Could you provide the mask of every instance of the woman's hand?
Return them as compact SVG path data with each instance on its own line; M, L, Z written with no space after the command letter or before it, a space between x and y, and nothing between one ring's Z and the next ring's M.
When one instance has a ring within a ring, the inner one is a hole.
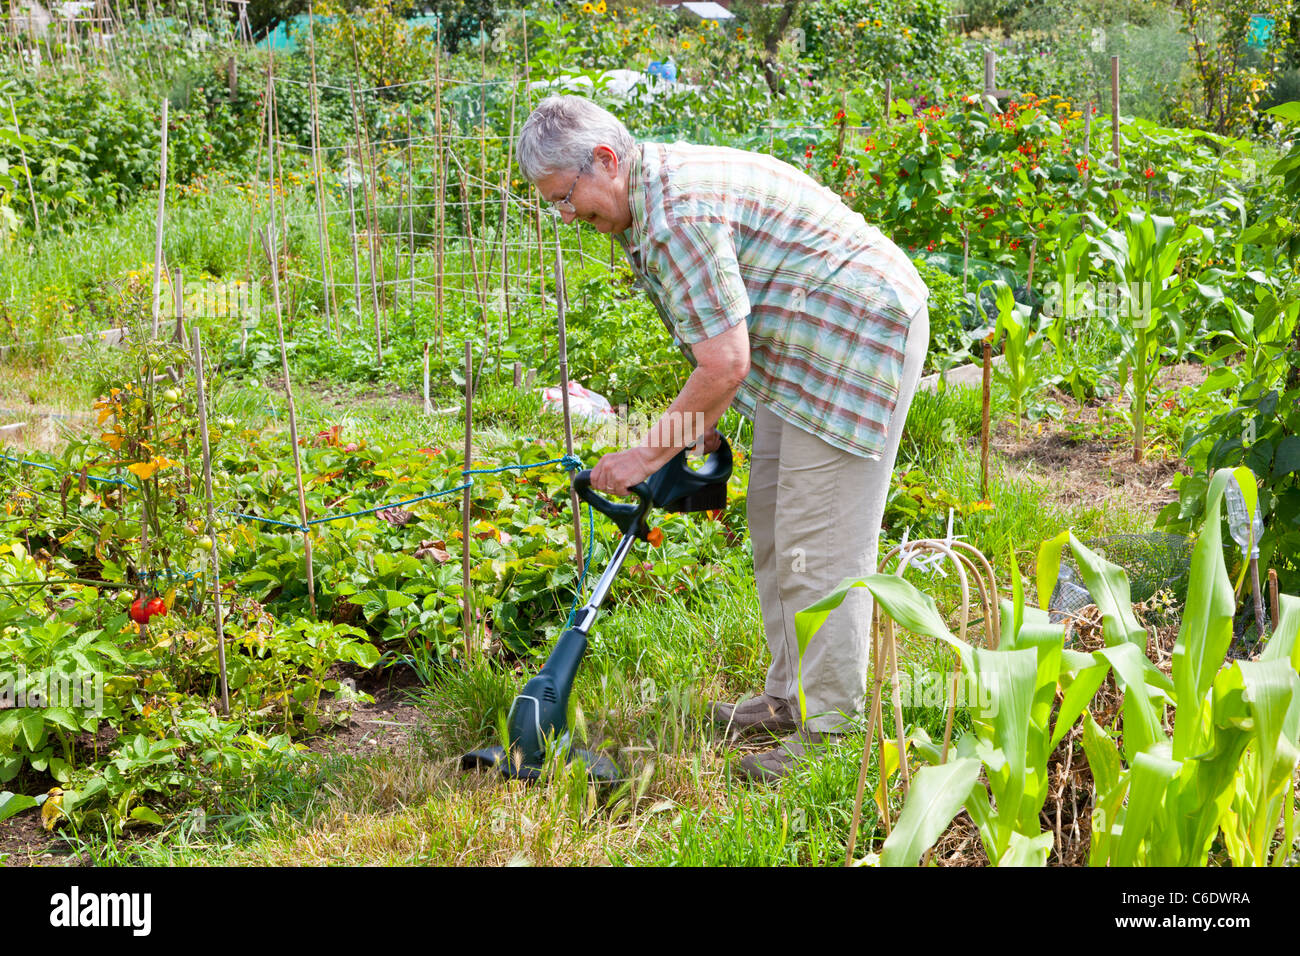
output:
M621 451L604 455L592 470L591 485L597 491L615 495L628 495L631 487L643 481L656 471L657 467L649 456L649 449L638 446Z

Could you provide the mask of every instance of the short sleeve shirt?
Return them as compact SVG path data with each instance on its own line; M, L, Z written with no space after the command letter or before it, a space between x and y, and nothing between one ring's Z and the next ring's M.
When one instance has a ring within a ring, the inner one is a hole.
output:
M792 166L770 156L723 147L645 143L634 150L628 179L633 226L616 236L674 341L693 363L690 346L746 322L750 346L750 370L732 404L751 419L758 404L767 405L778 417L856 455L879 459L899 392L908 324L925 303L929 293L908 256L832 192Z

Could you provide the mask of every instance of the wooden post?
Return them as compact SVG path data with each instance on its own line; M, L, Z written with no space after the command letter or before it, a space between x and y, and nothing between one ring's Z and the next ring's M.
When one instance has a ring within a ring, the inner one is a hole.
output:
M278 278L278 257L275 247L275 234L273 229L265 229L261 235L264 249L270 263L274 306L287 405L287 409L299 504L299 515L305 550L305 567L308 585L310 610L313 617L317 614L314 589L313 555L298 439L295 404L293 396L283 328L282 308Z
M1270 603L1271 619L1271 630L1275 631L1278 625L1279 615L1279 585L1277 572L1275 568L1270 568L1268 574L1268 582Z
M1090 156L1090 144L1092 120L1093 104L1089 102L1085 104L1084 117L1084 127L1083 158L1086 159Z
M841 92L839 112L843 114L837 122L838 128L834 158L838 160L843 154L847 125L847 90Z
M423 347L423 406L425 415L431 415L433 411L430 393L430 370L429 343L425 341Z
M415 199L413 191L414 185L413 167L414 159L414 148L413 131L409 106L407 112L407 175L408 229L409 251L410 307L412 311L412 333L415 334L415 307L417 295L416 282L416 240L414 224L414 215Z
M962 291L964 296L967 292L968 282L969 237L969 224L965 222L962 223L963 243Z
M1037 242L1037 237L1031 241L1029 256L1027 278L1027 292L1032 293L1033 282Z
M366 163L366 150L363 145L361 120L358 113L354 83L350 80L351 99L358 159L361 164L363 195L367 226L367 243L369 255L371 295L374 312L376 359L381 367L383 358L380 309L376 275L377 268L375 260L376 256L375 241L376 219L372 219L372 206L371 202L369 176Z
M350 164L347 168L347 182L349 209L351 256L354 276L353 277L354 307L356 313L359 331L362 327L360 281L356 216L353 180L353 168Z
M470 570L471 542L471 487L466 487L463 492L462 507L462 547L463 625L466 661L471 663L474 656L474 646L477 628L474 618ZM465 388L465 435L464 458L466 471L472 469L472 443L473 359L471 343L467 340L465 344L464 376ZM465 475L466 483L472 482L472 475Z
M228 103L233 106L236 102L238 97L238 65L237 58L233 55L228 58L226 66L228 91Z
M564 426L566 455L573 456L573 441L568 389L568 373L565 316L567 293L564 287L563 255L557 225L556 234L555 283L557 308L559 372ZM581 511L579 499L570 485L570 499L574 525L576 561L581 568L583 561L583 548L581 528Z
M173 298L175 326L173 339L184 347L189 344L189 337L186 330L185 321L184 279L182 270L177 269L172 273L171 282L171 291ZM169 369L169 376L176 382L180 382L183 368L179 364Z
M192 346L194 359L197 391L198 419L200 428L206 509L206 532L211 542L212 591L215 616L222 715L229 715L229 698L224 641L224 625L221 598L220 567L214 511L211 455L206 404L205 377L200 331L196 328L193 332Z
M984 53L983 94L987 97L996 95L996 52L991 48L985 48Z
M1120 135L1119 130L1120 126L1119 107L1119 56L1114 54L1111 58L1112 136L1112 151L1116 168L1119 169L1120 159Z
M440 359L444 359L443 338L445 220L447 166L443 140L442 117L441 78L440 67L442 55L440 25L439 25L435 50L435 128L434 133L435 147L435 173L437 180L437 202L434 215L435 248L434 257L435 306L437 326L436 338Z
M985 339L982 344L983 367L982 390L981 458L981 499L988 501L988 474L991 397L991 342Z
M309 80L309 96L311 127L311 143L315 194L317 209L317 222L321 259L320 265L323 288L323 305L327 332L335 334L337 340L341 341L341 329L334 328L334 304L332 300L334 290L331 249L325 207L326 192L324 187L320 140L316 62L315 58L313 5L309 1L308 10L310 75Z
M162 105L161 125L160 176L155 235L154 261L152 291L152 337L157 340L159 332L163 229L165 210L165 196L167 179L168 157L168 100L164 97Z

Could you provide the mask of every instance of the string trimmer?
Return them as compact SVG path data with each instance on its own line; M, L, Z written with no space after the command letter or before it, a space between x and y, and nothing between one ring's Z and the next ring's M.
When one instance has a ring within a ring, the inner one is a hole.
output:
M732 470L732 453L724 438L720 447L709 455L698 471L688 466L684 450L652 476L629 490L638 498L637 504L609 502L590 488L591 470L579 471L572 480L577 496L614 521L623 534L607 567L594 586L589 602L576 613L572 626L563 633L540 672L528 681L513 702L508 715L508 748L497 745L463 755L462 769L494 766L510 778L534 780L541 775L547 741L553 741L567 761L580 756L592 778L609 781L620 779L617 767L606 757L569 746L568 703L576 673L588 643L588 635L600 607L636 539L649 540L652 532L645 519L653 506L673 514L723 509L726 502L726 485Z

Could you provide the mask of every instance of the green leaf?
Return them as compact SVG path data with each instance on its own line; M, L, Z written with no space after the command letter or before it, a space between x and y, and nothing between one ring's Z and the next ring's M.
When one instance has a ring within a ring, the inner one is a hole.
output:
M130 811L130 818L158 826L163 826L165 821L153 810L145 806L137 806Z
M1264 111L1267 114L1277 116L1287 122L1293 123L1300 122L1300 102L1294 101L1284 103Z
M1231 470L1221 468L1212 478L1206 497L1206 518L1192 555L1187 601L1172 655L1172 668L1176 705L1172 756L1179 761L1198 751L1208 731L1204 724L1207 708L1203 704L1232 640L1232 620L1235 609L1235 598L1222 555L1220 508L1227 482L1237 478ZM1254 485L1253 478L1239 481L1243 488Z
M938 766L921 767L912 779L911 786L900 817L882 849L881 864L885 866L914 866L946 829L960 810L978 781L981 762L974 758L960 758Z
M1048 749L1053 751L1082 713L1086 710L1109 671L1109 663L1103 658L1099 663L1081 670L1069 684L1064 693L1058 713L1057 721L1050 740Z
M1137 854L1162 805L1170 783L1178 774L1181 763L1152 752L1141 752L1134 758L1129 781L1129 797L1121 831L1112 864L1120 866L1133 866L1137 861ZM1162 829L1158 839L1166 840L1173 835L1173 829Z
M1113 739L1097 723L1090 712L1085 711L1082 744L1093 776L1096 793L1099 797L1110 792L1119 783L1122 765L1118 749Z
M40 711L31 711L20 719L20 725L29 751L39 750L44 744L46 737L44 718Z
M34 798L25 795L17 794L4 790L0 795L0 822L24 810L38 806L39 802Z

